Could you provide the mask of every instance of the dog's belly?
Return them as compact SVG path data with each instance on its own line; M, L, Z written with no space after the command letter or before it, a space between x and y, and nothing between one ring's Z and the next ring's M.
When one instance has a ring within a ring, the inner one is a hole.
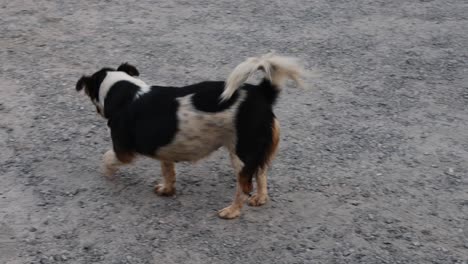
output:
M225 146L230 149L234 149L236 135L235 130L235 116L236 108L228 109L220 112L212 113L204 112L196 110L191 103L189 97L180 99L180 107L177 113L178 121L178 130L174 138L171 143L159 148L155 154L156 159L171 161L196 161L205 157L222 146Z
M219 135L215 135L211 134L211 137L207 137L201 134L196 134L188 135L181 131L182 135L177 135L175 140L168 145L160 148L156 153L156 158L162 160L178 162L179 161L196 161L201 159L207 156L224 145L224 141Z

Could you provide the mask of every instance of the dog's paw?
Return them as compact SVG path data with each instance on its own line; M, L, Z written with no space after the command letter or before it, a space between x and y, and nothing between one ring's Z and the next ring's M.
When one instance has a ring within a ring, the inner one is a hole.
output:
M241 211L240 208L236 207L232 205L218 211L218 215L220 218L227 219L232 219L237 217L240 216Z
M248 203L251 206L260 206L264 205L267 201L268 199L268 195L264 194L260 194L256 193L249 198Z
M105 165L103 165L101 170L102 170L103 175L107 178L112 179L113 179L115 174L116 174L117 170L115 167L109 167Z
M112 150L108 150L102 157L102 169L101 169L104 175L109 178L113 177L117 171L117 169L115 165L114 164L115 158L115 154Z
M176 190L175 187L168 188L170 187L163 185L165 184L159 184L157 185L156 185L154 190L156 194L160 195L161 196L170 196L174 195Z

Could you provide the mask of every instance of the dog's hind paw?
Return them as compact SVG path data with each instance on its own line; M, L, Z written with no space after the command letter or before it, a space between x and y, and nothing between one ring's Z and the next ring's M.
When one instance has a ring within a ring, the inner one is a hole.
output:
M159 184L157 185L156 185L154 190L156 194L160 195L161 196L170 196L174 195L176 191L175 187L170 188L166 186L163 184Z
M264 194L260 194L256 193L249 198L248 203L251 206L260 206L264 205L267 201L268 199L268 195Z
M114 166L109 166L105 164L104 163L101 167L101 171L104 176L109 179L113 179L115 175L117 172L117 168Z
M220 218L227 219L232 219L237 217L240 216L241 211L240 208L232 205L218 211L218 215Z
M104 165L102 169L101 169L103 174L106 178L113 179L115 174L116 174L117 170L117 169L105 166Z

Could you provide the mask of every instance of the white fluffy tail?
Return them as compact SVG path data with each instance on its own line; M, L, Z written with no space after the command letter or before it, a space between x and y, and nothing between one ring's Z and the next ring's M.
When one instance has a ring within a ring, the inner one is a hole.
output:
M228 100L243 83L255 72L260 69L265 72L265 78L269 80L276 89L280 89L283 83L287 79L294 80L298 86L302 86L302 82L300 78L303 75L304 71L296 58L280 56L272 53L269 53L260 57L252 57L239 64L232 72L229 76L225 84L225 88L221 96L222 101Z

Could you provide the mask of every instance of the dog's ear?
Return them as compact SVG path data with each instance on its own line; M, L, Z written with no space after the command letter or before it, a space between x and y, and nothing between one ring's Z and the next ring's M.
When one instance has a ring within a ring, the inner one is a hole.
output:
M139 76L139 72L136 68L136 67L127 63L122 63L117 69L117 71L122 71L126 73L131 76Z
M82 76L78 81L76 84L76 91L80 91L84 88L86 88L86 86L90 79L90 77L86 76Z

